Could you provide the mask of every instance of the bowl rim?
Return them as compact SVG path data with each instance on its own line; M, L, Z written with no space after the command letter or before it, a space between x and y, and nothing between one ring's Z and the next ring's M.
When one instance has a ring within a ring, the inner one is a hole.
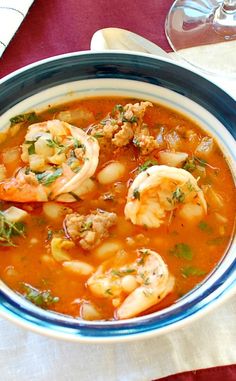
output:
M217 296L199 310L195 311L193 314L186 316L180 320L166 326L131 334L123 334L119 336L102 337L100 336L97 337L89 336L88 337L60 331L61 330L56 331L44 326L39 326L23 319L19 320L19 316L7 314L6 310L1 309L2 306L0 306L0 315L4 316L9 319L17 323L23 327L28 328L36 332L51 336L56 338L65 339L72 341L89 342L110 342L127 341L145 338L153 336L155 332L157 334L165 333L182 326L191 321L211 310L225 300L234 293L234 289L236 289L236 281L235 279L220 293L220 298ZM192 68L187 68L180 64L180 63L164 57L159 57L145 53L121 51L109 51L102 52L86 51L62 54L40 60L25 66L15 71L0 79L0 85L20 74L39 66L62 59L87 55L103 56L116 55L127 55L133 57L146 57L161 61L166 62L192 73L193 73L211 83L227 96L233 99L224 89L222 89L213 82ZM0 292L0 303L1 305L1 296L3 297Z
M32 68L37 67L43 64L66 58L78 56L89 55L112 55L116 54L121 55L128 55L133 56L150 57L157 60L169 63L173 65L195 74L209 82L225 93L228 96L234 100L231 94L229 94L226 90L221 88L218 84L214 82L214 77L210 78L208 74L203 72L199 72L194 66L185 66L184 62L179 61L174 59L163 56L159 56L154 54L135 51L121 50L110 49L108 50L99 50L97 51L93 50L89 50L77 51L55 55L35 61L17 69L4 76L0 78L0 85L9 79L28 70Z

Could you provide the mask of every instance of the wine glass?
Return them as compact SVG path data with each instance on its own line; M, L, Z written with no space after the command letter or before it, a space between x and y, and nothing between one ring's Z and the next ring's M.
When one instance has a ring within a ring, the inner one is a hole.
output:
M165 27L166 35L172 49L176 52L178 56L184 59L189 63L209 74L215 74L225 76L236 77L236 0L175 0L168 14Z

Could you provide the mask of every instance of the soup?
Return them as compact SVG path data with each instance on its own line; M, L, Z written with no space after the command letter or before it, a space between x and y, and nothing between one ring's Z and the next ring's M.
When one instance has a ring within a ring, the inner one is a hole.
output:
M192 121L177 112L160 105L135 99L99 97L80 100L54 107L50 106L39 114L32 112L12 118L9 132L1 133L0 176L1 221L0 236L0 275L2 280L15 291L39 307L86 320L100 320L125 319L151 313L170 305L200 283L217 265L229 246L233 234L235 213L235 189L230 169L216 141Z

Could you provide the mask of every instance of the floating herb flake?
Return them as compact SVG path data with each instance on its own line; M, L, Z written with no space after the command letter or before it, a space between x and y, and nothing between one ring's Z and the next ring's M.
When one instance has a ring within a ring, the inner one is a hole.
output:
M0 211L0 246L15 246L14 242L12 241L12 237L15 236L24 236L25 229L25 225L21 222L18 222L14 223L10 221L5 217L4 212Z
M179 243L175 245L174 248L169 251L170 253L171 254L176 256L176 257L188 260L192 260L193 256L192 250L191 250L190 246L184 243Z
M139 173L144 171L153 166L158 164L156 160L148 160L146 161L141 165L138 167L138 171Z
M133 197L136 199L140 200L140 193L138 189L139 188L135 188L133 192Z
M37 180L42 184L46 186L51 184L52 183L59 177L62 175L63 171L60 167L53 172L54 173L46 172L38 174L36 174Z
M201 276L206 274L206 271L198 268L196 267L190 266L188 267L182 268L181 271L182 276L186 278L192 276Z
M27 284L23 283L22 285L25 291L25 295L24 293L25 298L37 306L42 307L40 308L46 309L53 304L58 302L59 301L59 297L55 297L51 295L51 291L47 290L48 291L41 291Z
M34 123L39 121L39 119L36 113L35 112L31 112L29 113L21 114L14 117L10 118L11 126L16 124L18 123L27 122Z
M198 225L199 229L207 233L211 233L212 232L212 228L204 221L200 221Z

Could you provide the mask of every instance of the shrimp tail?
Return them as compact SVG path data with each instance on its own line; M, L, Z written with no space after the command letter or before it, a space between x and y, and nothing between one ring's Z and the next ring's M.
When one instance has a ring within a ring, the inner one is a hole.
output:
M34 186L27 183L23 183L16 178L12 177L12 178L0 182L0 200L4 201L27 202L33 202L37 201L40 202L47 201L48 199L46 191L42 185Z
M165 296L171 292L174 286L174 277L170 275L166 284L163 284L163 287L150 287L142 285L133 291L124 301L116 311L116 315L117 319L126 319L134 317L145 311L160 302Z

